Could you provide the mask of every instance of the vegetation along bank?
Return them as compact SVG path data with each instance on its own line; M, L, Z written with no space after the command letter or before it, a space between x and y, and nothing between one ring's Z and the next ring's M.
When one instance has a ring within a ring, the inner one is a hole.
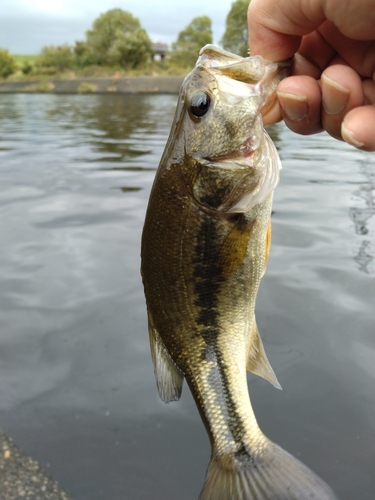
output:
M194 65L201 47L213 42L211 19L205 15L194 18L178 35L176 40L169 48L167 44L158 41L152 42L138 19L128 12L115 8L100 15L86 32L84 40L76 41L74 45L44 46L38 55L13 55L5 49L0 48L0 92L53 92L57 93L128 92L162 92L173 93L177 92L183 77ZM235 0L226 18L226 30L220 43L225 49L243 56L247 54L247 21L246 14L249 0Z

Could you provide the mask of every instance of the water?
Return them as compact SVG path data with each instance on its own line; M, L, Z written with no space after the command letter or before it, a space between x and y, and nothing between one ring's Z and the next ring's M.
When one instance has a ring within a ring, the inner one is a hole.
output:
M35 458L78 500L196 499L201 489L210 452L208 439L187 387L180 402L165 405L158 399L149 352L145 307L139 272L140 236L150 187L167 137L175 106L176 96L94 96L0 95L1 324L0 337L0 426L27 452ZM373 500L375 496L374 456L375 352L373 300L375 291L374 230L374 154L358 151L323 134L304 138L278 125L271 130L284 166L274 202L273 241L267 272L262 282L257 304L258 324L271 362L284 391L278 391L261 379L249 374L249 388L255 412L264 433L319 473L343 500Z

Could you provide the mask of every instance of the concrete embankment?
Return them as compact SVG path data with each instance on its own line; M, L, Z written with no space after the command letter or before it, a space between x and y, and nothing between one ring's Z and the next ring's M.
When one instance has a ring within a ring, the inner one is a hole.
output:
M142 76L136 77L117 78L115 77L105 78L84 78L57 80L29 81L6 81L0 83L0 93L46 93L67 94L110 93L162 93L177 94L183 81L184 76Z

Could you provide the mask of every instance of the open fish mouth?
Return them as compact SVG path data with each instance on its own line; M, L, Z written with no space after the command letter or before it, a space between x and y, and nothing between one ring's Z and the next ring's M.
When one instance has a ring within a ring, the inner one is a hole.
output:
M278 84L281 80L288 76L291 70L294 58L283 61L277 62L268 61L259 56L242 57L228 52L211 45L207 45L201 49L196 65L196 69L200 67L205 69L212 74L216 74L219 91L229 94L233 100L236 96L243 97L256 94L262 97L263 101L262 105L272 105L275 99L275 91Z
M254 167L254 156L259 148L261 143L262 137L260 134L252 133L249 138L244 141L239 147L228 154L220 156L213 158L204 158L210 163L220 163L221 168L240 170L245 169L249 170L249 167Z
M289 74L292 65L293 59L277 63L265 60L261 56L248 57L244 58L230 53L211 45L207 45L201 49L195 70L206 72L214 78L221 101L233 107L242 102L249 101L249 112L248 133L246 139L239 144L235 144L233 150L220 153L216 156L202 156L205 161L215 164L220 163L222 168L235 170L253 167L259 156L255 153L260 150L265 133L263 127L262 114L267 113L274 104L276 99L276 88L279 82Z

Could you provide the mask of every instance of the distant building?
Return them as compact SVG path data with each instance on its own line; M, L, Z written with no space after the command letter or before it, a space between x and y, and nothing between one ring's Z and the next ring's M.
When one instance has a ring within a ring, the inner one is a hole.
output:
M155 42L157 43L153 43L153 52L152 59L155 60L159 59L163 60L164 59L169 48L167 44L165 43L159 42Z

